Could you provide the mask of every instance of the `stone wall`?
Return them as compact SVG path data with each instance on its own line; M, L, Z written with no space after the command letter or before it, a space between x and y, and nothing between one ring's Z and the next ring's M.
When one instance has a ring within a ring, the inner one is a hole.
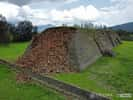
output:
M70 72L76 72L84 69L88 66L94 62L100 57L103 55L107 54L109 55L113 55L112 48L116 46L120 43L120 40L117 34L112 32L108 30L96 30L95 33L87 32L88 33L81 31L81 30L69 27L55 27L57 28L52 28L48 29L40 34L34 37L30 45L23 56L19 59L18 58L17 64L21 65L22 67L26 67L30 68L34 71L42 73L46 73Z
M79 30L73 35L73 37L69 45L69 51L70 55L69 53L70 62L72 65L73 66L78 69L81 70L85 69L88 66L93 63L100 57L103 55L104 56L106 52L109 55L113 56L113 54L114 54L112 50L113 48L114 47L120 44L120 39L118 35L112 31L108 30L98 30L94 31L97 33L86 32Z
M102 55L106 55L104 54L107 53L112 52L112 48L118 45L119 43L120 45L120 40L119 36L115 33L109 30L98 30L96 34L95 35L94 40L96 43Z
M73 37L73 42L70 43L74 43L70 46L73 46L70 48L75 48L73 49L75 50L71 49L68 51L73 51L73 54L69 54L72 56L73 55L76 57L70 61L73 61L78 60L74 63L77 63L76 68L77 66L79 70L83 70L84 69L89 65L96 61L100 56L101 58L101 54L95 42L91 36L90 38L90 35L85 33L81 33L81 31L77 31L77 32Z

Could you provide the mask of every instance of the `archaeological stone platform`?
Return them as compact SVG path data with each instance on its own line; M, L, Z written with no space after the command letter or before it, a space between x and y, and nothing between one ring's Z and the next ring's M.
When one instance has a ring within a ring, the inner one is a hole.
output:
M21 67L25 68L31 68L33 71L41 73L50 73L69 72L76 72L80 71L84 69L88 66L93 63L100 57L112 52L112 48L120 44L120 39L118 35L112 31L108 30L97 30L93 33L89 32L85 32L80 29L78 29L71 27L56 27L54 28L50 28L46 30L40 34L36 35L32 40L30 44L23 55L23 56L18 59L16 63L20 65Z

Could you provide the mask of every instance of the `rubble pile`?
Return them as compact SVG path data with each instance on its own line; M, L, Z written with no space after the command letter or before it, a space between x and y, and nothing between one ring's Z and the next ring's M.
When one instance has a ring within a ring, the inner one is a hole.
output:
M33 70L31 71L42 73L50 73L67 72L72 72L76 70L69 65L68 45L71 39L71 37L76 31L77 30L73 28L69 28L61 27L63 28L59 28L53 29L55 28L48 29L40 34L37 35L33 38L31 43L27 49L23 56L18 59L17 64L24 68L30 68Z

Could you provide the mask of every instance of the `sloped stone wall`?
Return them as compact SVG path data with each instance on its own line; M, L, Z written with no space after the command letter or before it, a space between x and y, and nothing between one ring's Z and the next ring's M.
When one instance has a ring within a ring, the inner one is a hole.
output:
M114 47L113 46L107 34L109 34L104 32L105 31L98 31L95 37L95 39L97 43L98 45L99 43L99 48L101 51L101 53L105 53L103 52L108 49L109 50L110 50Z
M106 31L107 34L113 46L114 47L118 46L121 42L121 40L118 34L112 31Z
M98 30L96 34L95 35L94 40L96 43L102 55L103 54L104 56L104 53L111 52L112 52L112 48L120 44L121 43L120 40L119 36L115 33L109 30Z
M30 45L23 56L18 59L17 64L25 68L26 67L31 68L33 71L42 73L46 73L71 72L76 72L85 69L86 67L94 62L106 52L111 51L112 51L112 48L116 46L120 43L120 40L117 34L113 33L110 31L97 30L95 35L89 35L89 33L82 32L78 29L73 28L69 27L59 27L55 28L52 28L48 29L40 34L34 37Z
M77 63L76 66L79 70L83 70L84 69L89 65L96 61L100 56L101 58L101 54L95 42L92 37L89 36L89 34L83 33L82 34L79 30L73 37L73 42L72 42L73 44L71 48L73 47L74 49L75 50L71 49L68 51L73 51L73 54L71 54L71 56L74 55L76 57L70 61L74 61L76 60L75 64L76 63Z

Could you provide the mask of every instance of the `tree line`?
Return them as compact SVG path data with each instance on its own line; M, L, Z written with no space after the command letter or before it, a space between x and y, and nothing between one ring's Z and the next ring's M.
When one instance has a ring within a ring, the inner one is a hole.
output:
M117 34L118 33L122 40L124 40L133 41L133 32L129 32L122 30L116 30Z
M104 25L95 25L91 23L86 23L79 25L75 24L74 27L79 28L84 30L88 30L92 32L95 32L97 30L110 30L115 32L119 35L122 40L131 41L133 41L133 32L129 32L124 30L118 29L119 30L115 30Z
M25 20L26 21L21 21L16 24L12 24L8 22L7 21L5 17L1 15L0 16L0 43L5 43L7 44L11 42L22 42L31 40L33 35L37 34L37 26L33 26L32 22Z

